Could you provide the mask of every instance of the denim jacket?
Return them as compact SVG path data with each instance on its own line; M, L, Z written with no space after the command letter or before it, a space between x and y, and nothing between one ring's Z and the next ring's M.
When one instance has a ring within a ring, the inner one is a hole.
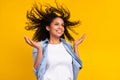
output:
M42 57L40 62L36 70L33 66L33 70L37 78L37 80L43 80L43 76L45 73L47 69L47 64L46 60L47 50L48 40L47 37L44 41L38 42L42 47ZM72 49L72 48L71 44L67 42L62 38L60 38L61 42L63 42L63 45L68 52L72 57L72 61L73 71L73 80L76 80L79 70L82 68L82 63L78 56L76 56L76 55ZM32 53L34 61L35 62L37 54L37 49L35 48L33 48L33 52Z

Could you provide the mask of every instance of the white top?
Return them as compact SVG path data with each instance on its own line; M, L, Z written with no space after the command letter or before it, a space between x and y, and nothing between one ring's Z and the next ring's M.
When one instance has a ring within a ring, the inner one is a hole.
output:
M73 76L72 63L72 59L71 55L67 52L62 43L62 42L59 44L48 44L48 48L47 59L47 63L48 67L44 76L43 75L43 80L73 80Z

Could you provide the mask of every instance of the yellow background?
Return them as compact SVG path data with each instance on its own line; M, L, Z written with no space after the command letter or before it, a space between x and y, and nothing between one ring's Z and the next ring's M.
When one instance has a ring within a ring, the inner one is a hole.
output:
M79 50L81 59L83 63L83 68L78 75L78 79L76 80L120 80L120 28L120 4L119 0L59 0L57 1L61 3L59 4L65 4L69 9L71 13L71 19L74 20L78 20L80 19L82 23L80 27L76 29L80 34L74 37L77 39L82 36L83 33L86 32L86 37L82 44L79 45ZM35 76L32 70L33 62L31 51L32 51L32 47L28 46L25 42L23 38L24 35L26 35L32 39L33 31L26 31L24 28L26 20L27 22L26 15L26 11L30 9L35 1L35 0L2 0L0 2L0 80L35 80ZM37 2L46 3L54 4L54 0L36 0L36 1Z

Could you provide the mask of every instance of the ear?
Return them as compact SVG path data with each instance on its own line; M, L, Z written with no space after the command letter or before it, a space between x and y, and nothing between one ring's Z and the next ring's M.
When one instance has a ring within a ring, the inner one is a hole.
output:
M46 26L46 30L49 31L50 31L50 27L48 26Z

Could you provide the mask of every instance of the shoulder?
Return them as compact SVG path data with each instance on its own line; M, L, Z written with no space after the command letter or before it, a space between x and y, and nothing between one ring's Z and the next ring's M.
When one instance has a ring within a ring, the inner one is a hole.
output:
M64 39L62 38L60 38L61 42L64 42L62 43L70 45L70 43Z
M71 45L71 43L67 41L66 40L66 45L67 43L70 47Z
M36 42L42 46L43 41L38 41L40 42Z
M67 41L65 41L64 44L71 49L72 47L71 43Z

